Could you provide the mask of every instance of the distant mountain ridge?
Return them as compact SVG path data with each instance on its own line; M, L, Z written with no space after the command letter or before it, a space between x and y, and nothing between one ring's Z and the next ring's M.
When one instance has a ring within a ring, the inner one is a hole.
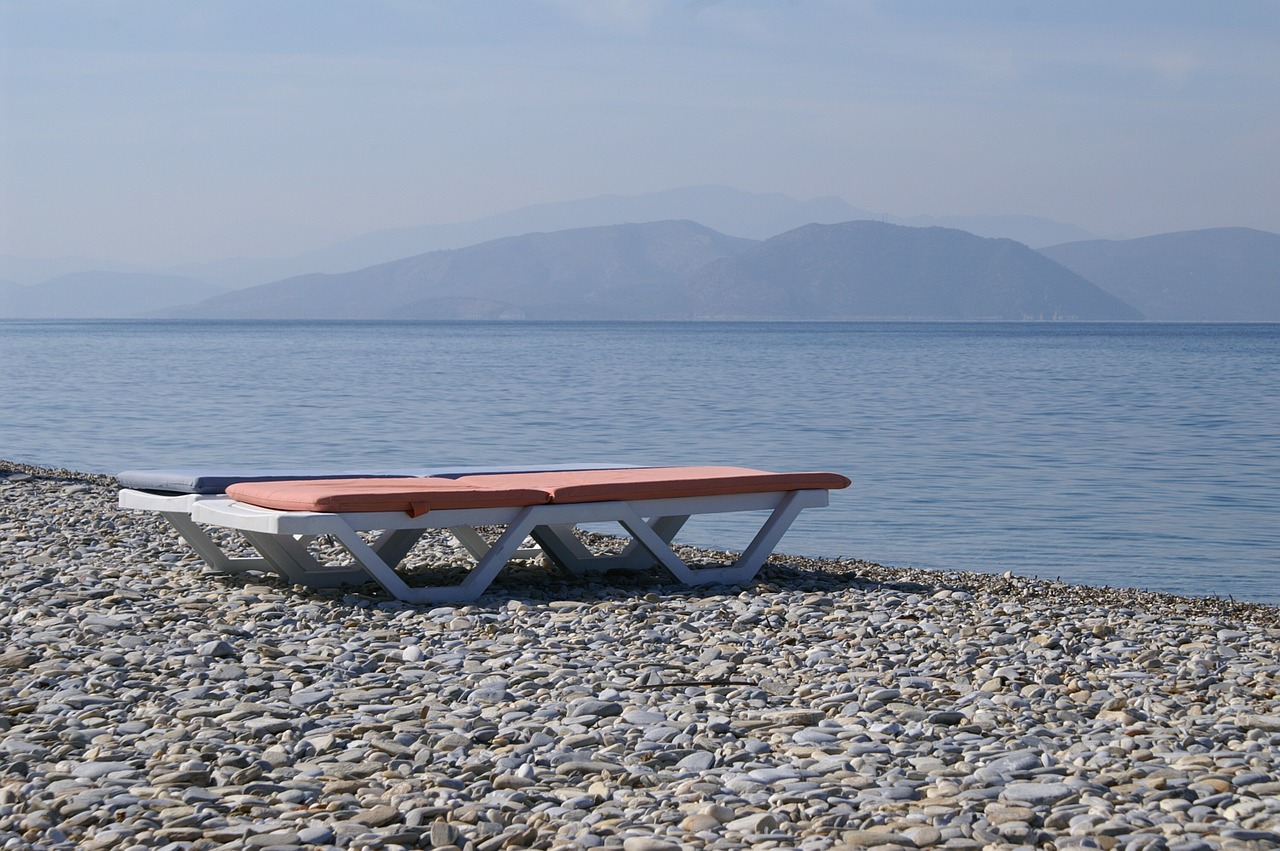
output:
M1280 235L1246 228L1223 228L1164 234L1126 241L1097 240L1071 243L1041 249L1042 253L1137 307L1150 319L1162 321L1255 321L1280 322Z
M353 271L433 251L463 248L506 237L621 224L634 224L676 220L693 220L722 234L759 240L810 222L835 222L875 216L834 196L800 201L778 193L752 193L721 186L697 186L633 196L611 195L532 205L469 221L382 230L354 237L292 258L269 261L228 260L180 267L173 272L220 281L235 286L267 282L300 274Z
M736 253L755 243L723 235L693 222L662 222L587 228L502 238L466 248L433 252L344 274L301 276L252 288L230 292L170 315L210 318L387 319L558 319L651 318L661 310L669 281L685 277L714 259Z
M917 216L905 218L889 217L887 221L912 227L942 227L961 230L983 237L1012 239L1035 249L1067 242L1093 239L1094 235L1076 226L1038 217L1023 215L971 215L967 216Z
M981 236L1011 238L1035 247L1088 239L1093 236L1074 226L1026 215L921 217L905 218L868 211L832 195L802 201L780 193L756 193L715 185L688 187L638 195L611 195L532 205L469 221L380 230L340 241L296 256L273 258L234 257L153 269L107 261L78 258L35 260L0 256L0 277L31 285L68 272L94 270L162 273L203 280L224 288L246 287L304 274L353 271L437 250L462 248L503 237L609 225L675 220L693 220L723 234L751 239L766 239L808 223L828 224L856 220L878 220L911 226L946 226L969 231Z
M957 229L914 228L869 221L857 221L833 225L808 225L773 238L734 257L718 260L701 271L691 282L692 309L699 318L1051 320L1141 320L1140 312L1028 247L1012 240L983 238Z
M578 200L534 205L464 223L378 231L304 256L317 268L357 263L359 268L432 250L462 248L505 237L623 224L635 224L677 220L695 221L718 233L749 239L763 239L810 222L833 222L874 216L834 196L801 202L784 195L747 193L721 186L702 186L635 196L606 195Z
M1092 238L1083 228L1026 215L925 217L905 218L878 214L853 205L834 195L801 201L780 193L751 193L723 186L705 185L631 196L611 194L576 200L533 205L468 222L378 231L303 256L313 269L359 268L432 250L466 247L502 237L610 225L679 220L692 220L722 234L761 241L807 224L832 224L856 220L877 220L918 227L939 225L967 230L982 236L1014 238L1033 247Z
M920 229L869 221L804 226L762 242L730 237L688 220L577 229L504 238L461 249L433 252L344 274L303 276L225 294L172 314L203 318L414 319L536 318L559 319L694 319L698 318L803 319L869 318L1016 319L1138 319L1137 311L1018 242L982 238L960 231L937 228Z
M632 196L611 195L528 207L471 222L379 232L307 255L270 261L226 260L156 274L116 262L69 274L67 270L92 262L78 258L32 260L0 256L0 318L115 318L197 314L208 307L189 307L224 289L213 282L258 283L251 297L266 314L342 318L335 305L347 304L352 316L439 316L452 318L726 316L736 297L729 288L718 304L710 304L705 294L726 283L709 280L711 261L724 260L809 225L905 225L918 231L941 225L979 237L1016 239L1151 319L1163 321L1280 321L1280 235L1244 228L1209 229L1119 241L1083 239L1079 228L1029 216L879 217L832 196L801 202L783 195L750 193L724 187L703 186ZM914 316L925 307L942 315L1087 315L1099 305L1062 301L1046 314L1048 301L1006 291L1012 302L1001 304L993 296L996 277L979 286L982 274L1022 281L1031 269L1026 255L1007 252L984 271L976 256L995 249L972 247L935 266L933 285L943 282L974 300L962 310L944 303L941 289L926 295L926 281L907 285L926 257L944 256L937 238L917 246L925 255L876 260L876 250L864 245L859 258L803 257L776 242L762 252L788 258L798 275L814 263L849 264L846 273L864 281L870 268L897 287L918 287L914 304L901 291L899 307ZM631 232L631 250L620 231L604 241L568 232L674 221L701 227L713 247L694 250L660 228ZM802 308L805 300L795 291L782 298L774 283L754 277L760 272L735 267L735 287L759 286L787 310ZM829 288L825 294L844 310L867 309L881 293L838 291ZM398 268L411 292L395 294L385 281L383 267ZM254 315L238 296L216 304L227 315ZM688 251L680 263L657 259L663 251ZM1060 272L1044 268L1045 284L1061 285ZM299 306L298 291L309 290L317 304ZM640 242L655 255L646 261L634 256ZM367 297L329 291L334 287L360 292L369 284ZM961 266L968 269L969 284L957 283ZM513 239L499 253L492 243Z

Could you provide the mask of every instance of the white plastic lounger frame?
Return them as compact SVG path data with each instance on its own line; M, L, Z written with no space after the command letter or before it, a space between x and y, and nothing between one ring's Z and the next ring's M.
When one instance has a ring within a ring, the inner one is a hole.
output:
M470 602L481 596L506 563L521 554L519 545L530 535L551 559L573 574L642 569L659 564L685 584L749 584L802 509L828 505L828 490L818 489L664 499L539 505L516 507L430 511L414 519L403 512L335 513L281 511L240 503L226 497L205 498L192 504L191 520L241 531L269 563L285 557L276 567L295 582L322 587L358 574L361 582L374 581L395 598L412 603ZM670 541L691 515L747 511L771 512L752 541L731 566L690 567L673 551ZM477 559L463 581L453 586L411 587L394 569L427 529L448 529ZM573 535L574 525L612 521L620 524L634 540L621 555L595 555ZM353 563L335 568L318 563L298 541L323 535L333 536L352 557ZM476 526L505 525L505 532L490 546L476 531ZM382 534L370 545L358 533L378 530Z
M137 487L123 487L119 492L120 508L160 513L213 571L223 573L241 573L255 571L273 571L292 581L321 587L368 582L370 577L358 569L345 571L326 570L322 575L315 572L313 559L305 551L308 540L295 539L296 543L283 540L255 539L252 532L240 530L262 557L234 557L225 552L192 517L192 507L196 502L226 496L221 493L176 493L137 489L149 485L170 488L191 486L206 473L184 469L175 471L135 471L123 474L131 483L138 482ZM547 472L560 470L623 469L643 466L634 464L603 463L599 464L575 464L444 467L342 474L251 470L236 472L225 471L206 474L215 479L250 481L265 475L281 479L339 478L345 476L374 475L387 478L432 477L455 478L459 476L521 472ZM479 559L489 547L477 533L468 534L464 531L457 537L473 557ZM535 557L541 551L533 548L518 551L517 558Z
M213 500L231 501L223 495L187 494L183 495L159 494L123 488L119 493L119 506L126 509L151 511L160 514L213 571L221 573L274 572L293 583L319 588L364 584L371 580L371 575L357 565L339 569L322 566L306 548L317 535L270 535L243 528L236 529L260 555L256 557L231 556L217 543L195 517L194 506L198 503ZM407 530L401 530L400 534L386 536L374 545L376 552L383 553L395 564L402 560L423 532L406 534ZM480 559L490 548L486 540L473 528L454 529L454 535L474 559ZM542 552L537 548L521 548L510 558L534 558Z
M210 495L164 495L122 488L118 501L122 508L157 512L168 522L212 570L222 573L274 572L293 582L319 587L336 587L367 582L368 575L357 569L338 570L330 569L315 570L314 560L305 549L311 538L290 538L266 536L247 530L240 531L244 538L260 553L260 557L238 557L230 555L192 518L194 506L201 501L218 498Z

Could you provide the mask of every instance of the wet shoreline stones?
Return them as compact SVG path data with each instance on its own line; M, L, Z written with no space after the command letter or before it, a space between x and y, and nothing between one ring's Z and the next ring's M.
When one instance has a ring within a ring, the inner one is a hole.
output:
M476 605L408 606L363 590L311 591L268 577L229 577L210 573L156 517L118 511L111 478L1 462L0 493L0 848L628 849L1136 849L1200 851L1280 848L1280 608L986 575L899 570L860 562L776 556L751 588L685 588L657 574L570 580L537 566L511 567ZM444 540L427 543L427 562L449 561L456 555Z

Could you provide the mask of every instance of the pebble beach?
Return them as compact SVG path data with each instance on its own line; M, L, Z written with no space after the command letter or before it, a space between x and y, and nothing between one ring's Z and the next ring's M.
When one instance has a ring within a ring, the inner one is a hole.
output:
M1015 576L897 569L849 559L821 560L777 554L749 588L684 587L659 572L581 579L534 564L511 565L476 604L413 607L364 588L312 591L269 576L227 576L209 571L158 516L119 510L112 478L0 462L0 849L579 849L1025 849L1157 851L1256 851L1280 848L1280 607L1081 586ZM461 558L451 541L436 537L414 552L426 578Z

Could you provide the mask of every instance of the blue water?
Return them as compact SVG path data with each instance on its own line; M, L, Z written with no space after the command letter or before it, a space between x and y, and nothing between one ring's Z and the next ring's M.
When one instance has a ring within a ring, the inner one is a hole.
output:
M856 484L833 495L831 508L806 512L782 543L783 552L864 558L891 565L1011 572L1076 582L1280 602L1280 325L837 323L402 323L0 322L0 458L101 472L156 466L376 467L556 462L727 463L774 469L830 469L848 474ZM690 542L729 548L745 544L747 523L721 520L691 527Z

